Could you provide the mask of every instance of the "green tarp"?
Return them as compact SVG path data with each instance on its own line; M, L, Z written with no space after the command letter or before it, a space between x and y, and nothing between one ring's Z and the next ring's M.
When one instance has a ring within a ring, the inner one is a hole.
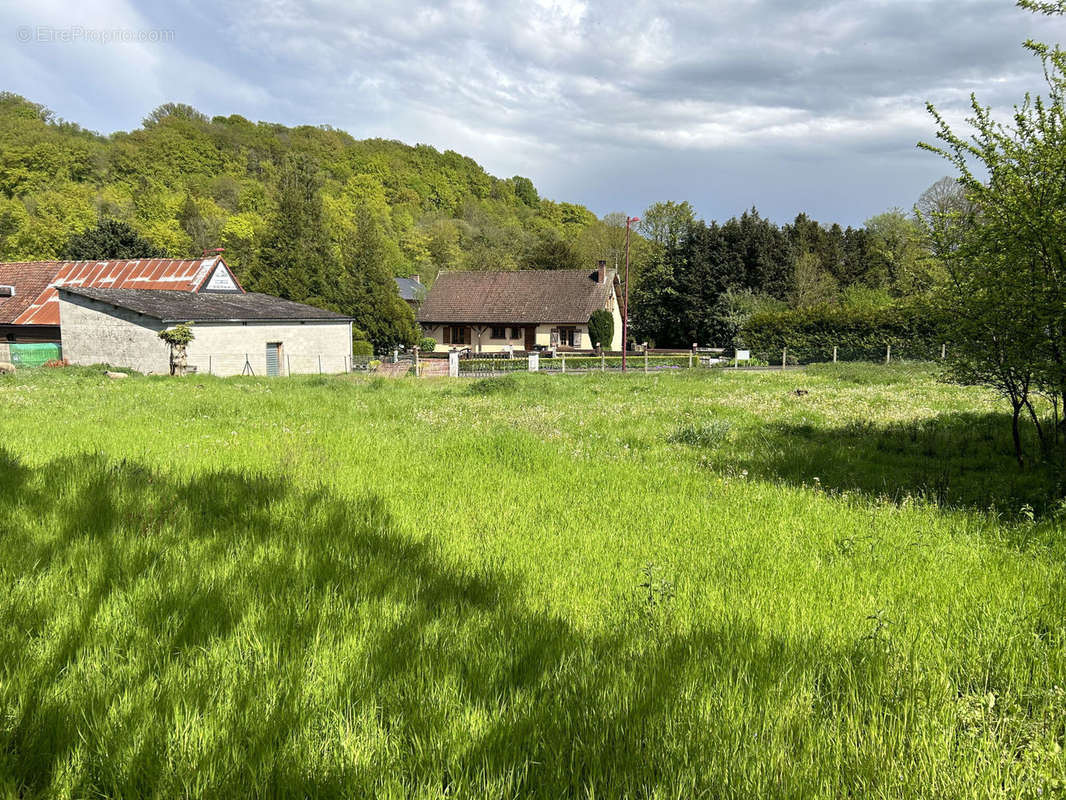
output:
M34 367L41 366L49 361L61 359L62 355L61 345L53 343L9 343L11 362L17 367Z

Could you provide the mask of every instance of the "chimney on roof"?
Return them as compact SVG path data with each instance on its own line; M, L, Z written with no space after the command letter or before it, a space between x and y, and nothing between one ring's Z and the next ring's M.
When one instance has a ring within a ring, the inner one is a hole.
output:
M598 283L605 283L606 279L606 260L598 260L598 278L597 276Z

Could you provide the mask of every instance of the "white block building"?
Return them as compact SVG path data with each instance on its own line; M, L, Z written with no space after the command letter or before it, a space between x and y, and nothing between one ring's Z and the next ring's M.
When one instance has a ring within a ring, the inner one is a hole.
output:
M241 291L210 291L194 292L142 289L108 289L59 286L58 291L64 357L72 364L105 364L128 367L144 373L170 374L170 347L158 338L159 331L190 321L195 338L187 349L187 364L199 373L225 376L247 374L259 376L347 372L351 366L351 320L343 315L266 295Z

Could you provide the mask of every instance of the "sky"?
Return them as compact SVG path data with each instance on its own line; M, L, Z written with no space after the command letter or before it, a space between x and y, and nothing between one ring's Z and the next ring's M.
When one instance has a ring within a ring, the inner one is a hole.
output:
M84 0L76 5L64 0L0 1L0 87L48 106L59 116L101 133L137 128L151 109L165 102L187 102L210 116L233 114L283 124L328 124L360 137L380 137L456 150L498 175L531 177L543 197L586 205L597 213L639 213L653 201L688 200L703 219L725 219L753 206L780 223L802 211L821 221L855 225L891 207L910 208L923 189L952 170L946 163L915 145L936 135L927 100L961 126L971 93L1001 113L1044 84L1039 61L1020 46L1027 38L1062 42L1066 23L1017 9L1012 0L714 0L677 2L545 0L526 2L463 0L426 4L403 1L324 0L312 4L275 0Z

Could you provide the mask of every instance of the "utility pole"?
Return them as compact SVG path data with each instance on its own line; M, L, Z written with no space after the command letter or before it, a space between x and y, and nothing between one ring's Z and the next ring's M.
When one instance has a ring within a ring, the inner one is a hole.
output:
M640 220L636 217L629 217L627 214L626 223L625 279L625 286L622 330L623 334L622 351L622 371L627 372L627 359L628 327L629 315L628 311L629 293L630 237L630 232L631 224Z

